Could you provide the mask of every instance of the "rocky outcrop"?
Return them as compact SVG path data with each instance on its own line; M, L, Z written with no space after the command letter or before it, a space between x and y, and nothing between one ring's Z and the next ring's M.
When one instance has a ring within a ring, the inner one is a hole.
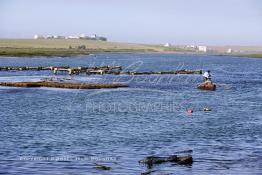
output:
M108 170L106 171L111 170L111 167L99 164L94 164L97 166L95 168L99 170Z
M182 156L173 155L166 157L150 156L149 156L144 159L139 161L139 163L145 164L149 166L150 167L151 167L156 164L160 164L168 162L174 162L178 164L185 165L190 165L193 163L193 159L192 156L188 155L189 156Z

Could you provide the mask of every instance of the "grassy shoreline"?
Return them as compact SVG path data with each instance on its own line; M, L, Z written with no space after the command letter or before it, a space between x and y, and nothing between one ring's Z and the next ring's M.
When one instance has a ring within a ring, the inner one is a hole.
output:
M262 58L262 54L248 54L246 55L240 55L240 57L244 57L253 58Z
M91 54L96 53L104 53L111 52L115 53L132 52L130 53L137 52L145 53L150 52L160 52L164 50L163 46L153 45L136 44L126 43L118 43L98 41L82 40L76 40L54 39L41 39L37 40L31 39L0 39L0 56L19 57L27 57L40 56L51 57L56 56L63 57L78 56ZM85 48L78 48L83 46Z
M56 49L50 48L0 48L0 56L15 57L42 57L40 56L47 57L63 57L80 56L98 53L140 53L138 52L145 53L149 53L157 52L154 50L142 50L136 49L138 50L132 49L123 49L113 50L93 49L86 49L82 50L76 49L72 49L54 48Z
M216 52L208 53L197 52L180 46L165 47L161 45L138 44L130 43L125 43L109 42L88 40L74 39L0 39L0 56L13 57L65 57L80 56L99 53L155 53L168 54L172 53L181 54L201 54L227 56L229 55L222 51L218 51L221 50L222 46L217 48ZM258 58L262 58L262 53L258 52L253 52L261 47L247 47L243 46L241 47L233 46L239 49L245 49L245 52L238 54L229 54L231 56L240 57Z
M90 53L86 51L81 51L65 49L40 48L0 48L0 56L17 57L29 57L40 56L51 57L55 56L62 57L72 56L81 55L87 55Z

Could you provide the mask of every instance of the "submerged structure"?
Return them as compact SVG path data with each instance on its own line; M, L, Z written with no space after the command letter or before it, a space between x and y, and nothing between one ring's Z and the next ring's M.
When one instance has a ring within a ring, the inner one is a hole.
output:
M59 66L50 66L48 67L0 67L0 71L45 71L50 70L48 71L53 71L54 74L57 74L59 72L66 72L70 75L77 74L83 74L83 73L88 75L97 74L103 75L106 74L120 75L124 74L131 75L138 75L157 74L202 74L202 70L191 70L185 69L170 71L151 71L143 72L127 71L123 71L123 70L122 66L103 66L97 67L99 66L91 67L85 67L79 66L79 67Z
M113 83L111 84L107 84L81 83L76 83L62 82L64 83L58 82L44 81L40 81L38 82L0 82L0 86L19 87L29 88L42 87L60 88L73 89L94 89L109 88L113 88L128 87L128 85L124 84Z

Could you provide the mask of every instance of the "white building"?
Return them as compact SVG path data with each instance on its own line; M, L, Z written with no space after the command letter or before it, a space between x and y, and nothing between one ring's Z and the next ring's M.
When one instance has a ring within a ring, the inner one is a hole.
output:
M90 38L95 39L97 38L97 35L96 34L92 34L90 37Z
M46 39L50 39L55 38L51 35L47 35L46 38Z
M233 52L231 48L230 47L227 51L228 54L231 54Z
M67 37L58 35L57 38L58 39L65 39Z
M34 35L34 39L44 39L44 36L38 35Z
M46 35L48 36L34 35L33 38L36 39L79 39L94 40L103 41L107 41L107 38L102 36L98 36L95 34L90 36L83 34L79 34L81 35L74 35L70 36L66 37L68 36L56 35Z
M196 46L194 45L187 45L186 48L196 49Z
M81 38L85 38L87 36L84 34L80 34L79 37Z
M207 46L198 46L198 51L203 52L207 52Z
M172 45L170 43L166 43L165 42L164 47L170 47Z
M79 39L79 36L68 36L68 39Z
M88 36L84 34L80 34L79 37L79 39L89 39L89 36Z

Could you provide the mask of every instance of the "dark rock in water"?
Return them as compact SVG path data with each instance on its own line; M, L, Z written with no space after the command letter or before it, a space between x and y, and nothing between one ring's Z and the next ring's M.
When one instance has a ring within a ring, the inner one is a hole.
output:
M96 167L95 168L99 170L111 170L111 167L106 166L104 165L96 164Z
M143 175L149 175L154 172L156 171L148 171L140 174Z
M176 163L186 165L191 165L193 163L193 159L192 156L178 156L177 159Z
M194 151L192 150L182 150L184 151L179 151L175 152L176 154L187 153L192 153Z
M183 69L182 70L178 70L177 69L176 74L202 74L202 70L191 70Z
M176 159L176 156L171 158L167 157L159 157L153 156L149 156L144 159L139 161L139 163L142 163L150 165L156 164L160 164L165 162L172 161L172 159Z
M0 86L19 87L29 88L38 87L43 87L58 88L77 89L93 89L110 88L115 88L128 87L128 85L122 84L115 84L117 83L111 84L104 84L78 83L66 83L47 81L41 81L37 82L0 82Z
M153 165L158 164L169 162L176 162L177 164L184 165L189 165L193 163L193 159L192 156L184 156L170 155L172 156L165 157L149 156L144 159L139 161L139 163L147 164L150 169Z

